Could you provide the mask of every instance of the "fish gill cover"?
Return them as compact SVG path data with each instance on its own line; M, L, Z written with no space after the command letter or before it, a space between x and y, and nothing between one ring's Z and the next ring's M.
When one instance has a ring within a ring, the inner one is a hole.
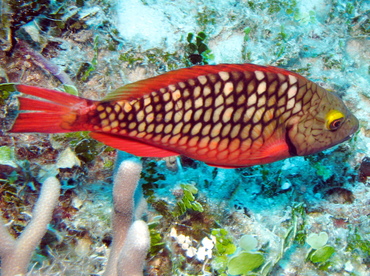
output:
M298 73L337 93L360 121L360 129L351 140L318 154L306 157L298 157L261 166L228 170L211 167L188 158L144 159L141 179L144 195L149 205L147 217L152 240L144 275L247 275L252 272L261 275L313 274L328 275L369 275L369 201L368 162L361 161L369 155L370 57L370 5L368 1L204 1L42 1L26 1L21 5L16 1L8 0L1 3L0 52L0 83L19 83L63 90L91 99L100 100L110 91L125 84L195 64L248 63L278 66ZM62 192L48 231L34 255L29 275L79 275L102 274L112 238L110 228L111 188L115 151L97 142L84 133L48 135L34 134L9 134L5 132L14 117L17 104L12 94L13 86L1 85L0 186L1 212L11 234L18 237L30 219L29 215L40 191L40 185L49 175L56 175L62 184Z

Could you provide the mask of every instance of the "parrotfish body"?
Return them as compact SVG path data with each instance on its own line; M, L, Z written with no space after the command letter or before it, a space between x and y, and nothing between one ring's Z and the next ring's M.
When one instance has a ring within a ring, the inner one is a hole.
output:
M93 101L61 92L31 86L17 85L17 90L25 94L31 95L47 100L42 100L19 97L21 111L10 132L33 132L54 133L84 131L91 131L90 136L110 146L139 156L156 157L164 157L182 154L214 166L232 168L249 166L268 163L294 156L303 156L321 151L344 141L358 129L358 121L349 111L340 98L298 74L275 67L268 67L249 64L222 64L218 65L196 66L169 72L159 76L129 84L114 91L101 101Z

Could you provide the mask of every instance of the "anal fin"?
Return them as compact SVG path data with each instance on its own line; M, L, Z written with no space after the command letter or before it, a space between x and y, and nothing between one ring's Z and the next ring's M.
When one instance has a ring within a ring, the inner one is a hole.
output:
M155 157L160 158L179 155L179 153L164 149L153 146L133 139L116 135L97 132L91 132L90 135L93 138L107 145L112 147L129 153L141 157Z

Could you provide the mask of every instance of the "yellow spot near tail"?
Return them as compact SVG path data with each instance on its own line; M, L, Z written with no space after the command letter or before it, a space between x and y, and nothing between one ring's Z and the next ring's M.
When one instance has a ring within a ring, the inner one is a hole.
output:
M61 128L66 129L70 129L72 125L76 120L77 119L77 115L74 113L70 113L68 114L67 114L63 116L62 115L62 119Z

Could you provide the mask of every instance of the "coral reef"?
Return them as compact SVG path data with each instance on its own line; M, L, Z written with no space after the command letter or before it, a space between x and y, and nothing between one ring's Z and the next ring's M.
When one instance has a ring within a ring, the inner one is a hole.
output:
M39 244L47 229L48 224L51 220L53 211L57 203L60 192L60 183L56 178L50 177L45 180L41 189L39 198L34 208L31 220L17 239L14 239L8 232L5 225L0 220L0 240L1 246L0 250L1 266L1 275L6 276L10 276L20 274L24 274L27 272L29 263L35 249Z
M134 195L140 178L140 174L142 169L140 164L130 160L126 160L120 164L115 178L113 190L113 197L114 209L112 218L113 238L106 270L104 275L108 276L123 275L142 275L145 257L149 248L150 242L148 226L141 219L143 209L140 205L145 205L145 200L141 197L137 205L138 212L135 213L135 208Z
M145 199L140 195L139 202L135 205L134 200L135 191L140 178L141 166L138 162L127 160L120 162L115 178L113 192L113 200L114 206L112 219L113 233L113 238L108 260L104 274L108 276L121 275L143 275L144 261L148 251L150 243L149 230L147 225L141 218L145 209ZM57 204L60 193L60 182L54 177L49 177L44 182L38 199L33 211L32 218L19 237L15 240L7 230L5 224L0 223L0 241L2 245L0 249L1 269L1 275L8 276L27 273L29 263L34 252L47 230L47 226L51 222L54 209ZM76 251L84 251L84 246L81 241L75 248Z
M101 99L108 92L127 83L200 62L217 63L240 63L249 62L279 66L299 73L319 83L327 89L335 90L360 120L360 130L347 142L313 156L293 158L272 164L232 170L218 169L183 157L170 160L142 159L143 167L140 181L143 185L143 192L149 204L147 218L151 242L145 270L145 275L227 275L231 273L252 273L262 275L368 275L370 270L369 218L368 211L370 191L368 165L370 143L369 44L369 1L303 1L269 0L247 1L195 1L139 0L114 3L108 0L74 1L22 1L5 0L1 3L0 52L0 83L19 83L68 90L63 80L58 79L58 72L64 71L73 84L72 91L86 98ZM0 207L9 232L16 238L25 230L33 206L48 173L55 175L61 181L61 195L46 234L31 260L32 267L28 275L103 275L113 237L110 222L112 210L112 180L115 151L91 139L84 133L62 135L10 134L5 132L14 117L17 104L9 86L0 86ZM245 267L237 261L251 254L256 256L254 265ZM41 63L28 52L40 54L44 59ZM31 47L26 50L16 43L21 40ZM145 228L139 219L139 229Z

